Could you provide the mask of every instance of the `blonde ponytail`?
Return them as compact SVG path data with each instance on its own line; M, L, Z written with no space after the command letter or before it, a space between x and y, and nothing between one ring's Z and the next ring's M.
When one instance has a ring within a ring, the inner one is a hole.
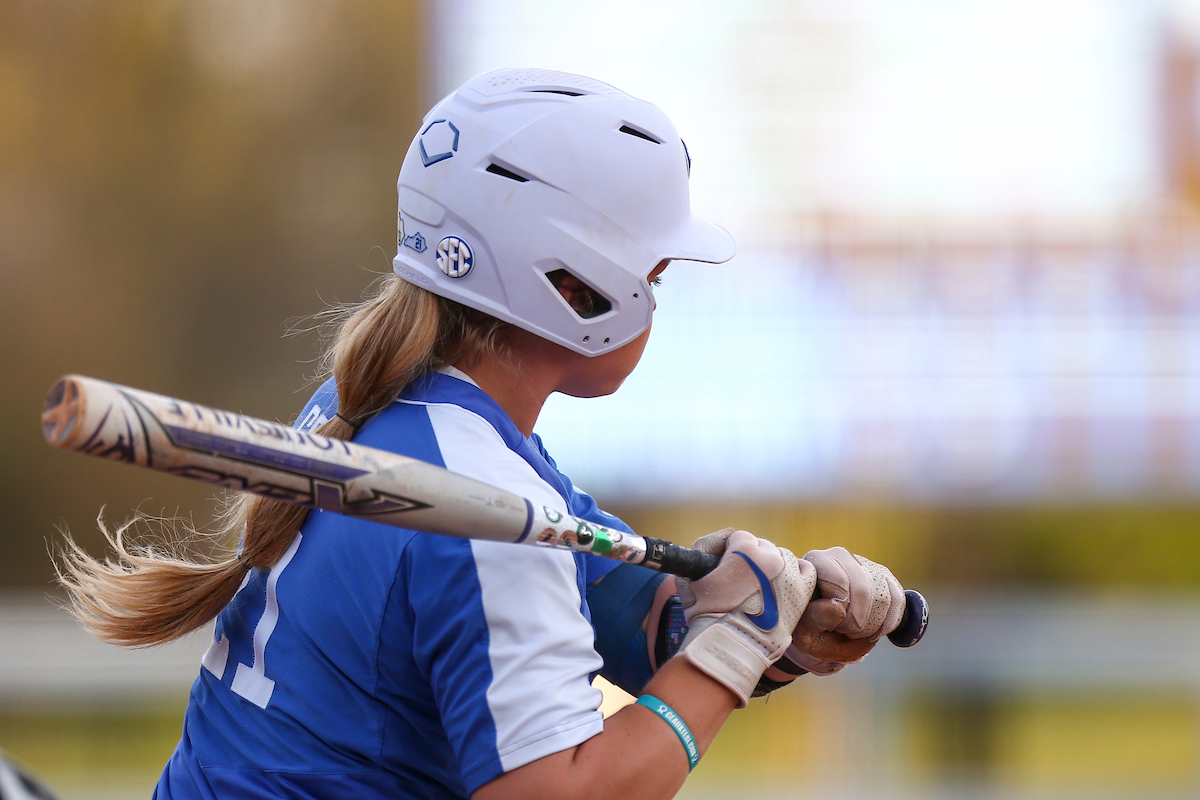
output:
M149 646L168 642L202 627L220 613L236 593L248 568L268 569L282 557L309 513L305 508L254 495L237 495L224 515L217 538L224 543L225 553L209 560L188 553L185 539L195 535L195 531L177 529L168 522L166 541L158 545L127 542L127 531L146 518L139 516L112 531L100 520L100 530L116 555L102 562L90 556L68 536L55 566L75 617L99 639L125 646ZM335 377L339 401L338 415L318 427L319 434L348 440L363 422L388 406L411 380L432 369L485 355L505 356L506 324L389 275L381 281L379 291L360 304L327 312L341 320L322 364ZM241 554L234 554L231 544L241 538Z

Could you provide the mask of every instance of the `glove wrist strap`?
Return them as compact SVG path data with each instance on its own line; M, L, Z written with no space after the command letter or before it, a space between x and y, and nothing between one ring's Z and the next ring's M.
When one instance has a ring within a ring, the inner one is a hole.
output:
M699 669L731 690L739 699L738 708L745 708L759 679L770 663L766 655L737 630L720 622L705 620L693 620L690 630L680 653Z

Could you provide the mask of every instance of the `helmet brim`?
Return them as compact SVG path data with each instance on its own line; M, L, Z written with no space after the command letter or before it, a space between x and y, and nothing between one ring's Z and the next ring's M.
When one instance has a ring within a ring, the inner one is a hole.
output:
M732 235L722 227L697 217L692 216L686 227L669 247L665 257L674 260L694 261L714 264L728 262L736 253L736 243Z

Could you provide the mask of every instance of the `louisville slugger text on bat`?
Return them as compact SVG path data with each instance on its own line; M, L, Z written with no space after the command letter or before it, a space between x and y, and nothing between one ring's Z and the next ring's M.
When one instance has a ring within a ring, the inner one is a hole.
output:
M287 426L81 376L69 375L59 380L49 392L42 415L44 437L54 447L160 471L240 491L250 492L307 507L370 519L388 525L458 537L540 545L595 554L697 580L715 568L720 558L663 540L605 528L425 462L388 452L297 430ZM908 589L903 620L888 637L897 646L910 647L923 637L928 621L928 604L918 592Z

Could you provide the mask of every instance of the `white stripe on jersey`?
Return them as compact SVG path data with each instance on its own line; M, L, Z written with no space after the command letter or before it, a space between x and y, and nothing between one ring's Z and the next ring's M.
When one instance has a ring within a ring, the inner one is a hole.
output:
M486 696L497 730L497 748L505 772L585 741L602 730L601 692L590 684L590 674L599 670L603 661L593 648L593 628L580 612L581 604L574 557L570 552L475 540L472 545L489 632L489 658L494 678ZM425 404L446 468L562 511L567 511L562 497L518 454L509 449L492 425L474 413L454 404Z

